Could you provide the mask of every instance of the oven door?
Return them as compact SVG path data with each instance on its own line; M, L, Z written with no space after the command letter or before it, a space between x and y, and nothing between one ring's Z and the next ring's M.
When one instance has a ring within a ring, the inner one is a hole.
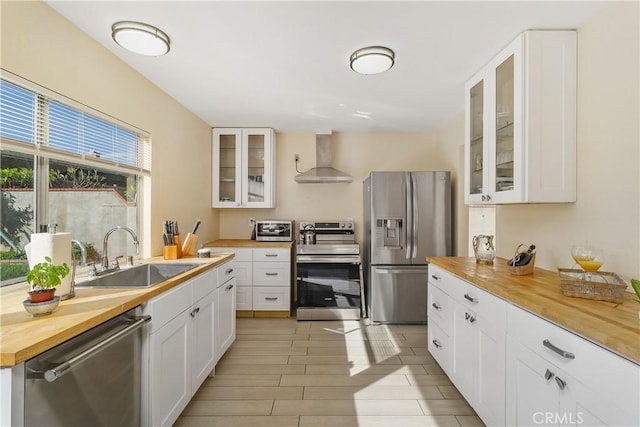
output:
M362 315L362 269L359 256L303 255L298 255L297 260L296 299L296 312L298 320L359 319Z

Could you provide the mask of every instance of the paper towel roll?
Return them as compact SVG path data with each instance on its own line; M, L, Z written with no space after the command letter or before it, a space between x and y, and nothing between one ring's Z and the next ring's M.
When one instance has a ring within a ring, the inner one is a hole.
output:
M66 263L71 271L72 250L70 233L62 232L60 233L37 233L31 235L31 243L25 247L28 257L30 269L36 264L44 261L47 256L51 258L52 263L56 265ZM57 286L56 295L61 296L70 293L71 282L72 278L70 272L65 278L61 279L61 284Z

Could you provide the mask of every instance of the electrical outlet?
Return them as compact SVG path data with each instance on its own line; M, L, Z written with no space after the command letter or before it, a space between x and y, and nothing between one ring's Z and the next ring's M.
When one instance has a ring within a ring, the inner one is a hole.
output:
M253 227L255 223L255 219L254 218L250 218L249 221L249 227Z

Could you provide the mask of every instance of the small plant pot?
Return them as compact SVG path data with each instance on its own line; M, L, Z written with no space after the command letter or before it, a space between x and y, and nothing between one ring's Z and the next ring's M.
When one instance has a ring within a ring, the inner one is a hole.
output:
M32 291L28 292L29 296L30 303L37 303L49 301L53 300L55 293L56 289L54 288L52 289L42 290L36 291Z

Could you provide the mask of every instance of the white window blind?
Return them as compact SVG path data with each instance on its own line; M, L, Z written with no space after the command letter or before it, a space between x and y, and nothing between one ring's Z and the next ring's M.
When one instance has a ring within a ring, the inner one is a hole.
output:
M77 108L71 104L79 104L67 99L55 99L49 94L33 91L2 79L0 83L0 136L4 142L11 141L34 144L46 150L38 154L53 158L66 159L66 154L84 159L93 164L99 163L103 167L111 166L116 170L133 170L149 174L151 167L151 147L150 138L144 134L125 127L101 113L92 110L87 107Z

